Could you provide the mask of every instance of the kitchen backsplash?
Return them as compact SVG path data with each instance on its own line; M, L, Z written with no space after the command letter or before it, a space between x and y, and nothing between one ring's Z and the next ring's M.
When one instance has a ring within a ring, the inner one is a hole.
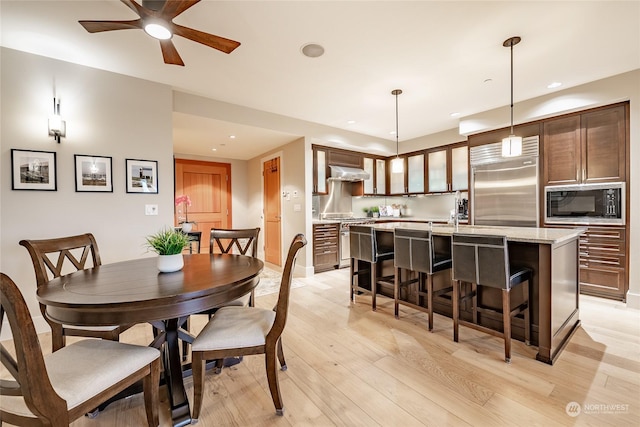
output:
M352 197L352 207L354 216L367 216L363 209L375 206L381 206L396 205L401 207L401 216L405 217L426 218L441 218L446 221L449 218L450 212L454 207L455 193L448 193L446 194L440 194L424 195L412 197L395 197L391 196L385 197ZM468 192L461 192L461 198L468 198Z

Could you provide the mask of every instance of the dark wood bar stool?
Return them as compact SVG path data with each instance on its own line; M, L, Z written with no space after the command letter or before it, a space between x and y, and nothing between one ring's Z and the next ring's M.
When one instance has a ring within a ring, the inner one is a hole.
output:
M379 273L380 267L380 263L385 260L393 259L394 255L393 247L384 245L379 248L375 228L368 226L358 226L354 225L349 228L350 232L350 297L351 301L355 302L355 295L359 292L372 295L372 309L376 311L376 302L377 286L379 282L393 283L393 276L382 277ZM370 287L365 287L360 284L360 277L369 272L370 274ZM368 263L368 268L361 269L362 262ZM357 275L358 279L354 280Z
M531 269L524 267L516 267L510 266L506 237L502 236L474 235L459 233L454 233L452 239L452 268L454 284L453 301L454 341L458 342L458 330L460 324L497 336L503 336L505 344L505 361L510 364L511 358L511 317L522 313L524 317L525 344L529 345L530 337L529 286L533 274ZM502 289L502 311L477 306L478 290L480 286ZM463 297L473 300L473 323L460 319L461 282L467 282L472 283L472 291ZM503 332L488 328L477 323L477 312L492 312L501 314L503 322ZM523 300L515 308L511 309L511 288L522 285Z
M396 228L394 234L394 264L395 268L394 297L395 302L394 309L395 317L399 318L399 303L428 313L428 330L433 331L433 297L453 291L453 285L434 291L433 286L433 274L451 268L452 260L450 254L435 254L431 231L425 230L413 230ZM401 298L402 290L417 283L417 291L415 295L415 301ZM405 270L406 279L402 281L402 270ZM418 272L417 278L410 272Z

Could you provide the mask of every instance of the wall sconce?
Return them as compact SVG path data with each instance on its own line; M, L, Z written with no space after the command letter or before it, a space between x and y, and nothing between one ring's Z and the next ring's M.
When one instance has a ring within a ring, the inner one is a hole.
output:
M54 96L54 114L49 118L48 123L48 131L50 136L53 136L57 143L60 143L60 137L66 137L66 122L61 118L60 113L60 102Z

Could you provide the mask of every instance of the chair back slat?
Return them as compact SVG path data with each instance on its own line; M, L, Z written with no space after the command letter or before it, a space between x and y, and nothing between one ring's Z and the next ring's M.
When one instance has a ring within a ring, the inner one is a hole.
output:
M277 303L274 309L276 313L276 317L273 325L266 338L268 341L272 335L279 336L282 332L285 326L288 314L288 308L289 304L290 292L295 264L299 250L307 244L306 237L302 234L297 234L293 239L290 246L282 275Z
M31 257L36 277L37 286L41 286L53 279L69 272L81 270L101 265L101 261L97 244L93 235L89 233L80 235L50 239L36 240L22 240L18 243L25 247L28 251ZM91 265L87 262L91 258Z
M223 254L230 253L235 253L245 255L249 252L251 257L257 257L257 251L258 239L260 228L244 229L218 229L212 228L210 232L210 253L214 253L215 247Z
M507 240L505 236L483 235L475 235L459 233L454 233L452 239L452 263L453 279L501 289L509 289L509 266Z

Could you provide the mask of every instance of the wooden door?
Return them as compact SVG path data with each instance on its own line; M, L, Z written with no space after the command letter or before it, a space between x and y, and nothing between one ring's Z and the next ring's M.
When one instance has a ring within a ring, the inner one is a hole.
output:
M280 183L280 159L277 157L263 163L264 197L264 211L265 231L264 235L265 257L265 261L281 267L281 226Z
M175 164L175 195L188 195L192 204L187 210L188 220L197 222L194 229L202 232L202 252L208 252L210 228L232 228L231 217L231 197L230 164L176 159ZM184 220L183 206L176 206L175 213L175 224L177 225Z

